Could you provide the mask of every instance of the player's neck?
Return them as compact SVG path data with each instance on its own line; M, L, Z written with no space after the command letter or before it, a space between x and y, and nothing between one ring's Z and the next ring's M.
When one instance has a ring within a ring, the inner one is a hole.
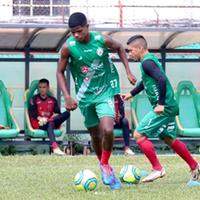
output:
M148 50L144 50L144 51L141 56L141 57L140 61L141 59L142 61L145 56L146 55L150 52Z
M47 98L47 94L42 94L44 95L40 94L40 96L42 99L46 99Z
M89 31L85 38L83 42L86 43L88 43L90 40L90 33Z

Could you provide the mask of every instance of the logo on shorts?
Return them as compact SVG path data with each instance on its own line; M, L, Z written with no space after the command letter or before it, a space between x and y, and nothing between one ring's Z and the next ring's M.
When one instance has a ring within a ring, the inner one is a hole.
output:
M89 70L90 69L86 66L83 66L81 69L82 73L87 74Z
M76 42L74 41L70 41L69 44L71 46L75 46L76 44Z
M104 51L103 52L103 48L99 47L96 52L98 56L102 56Z
M114 104L113 100L109 99L108 101L107 99L107 102L110 107L110 108L114 110Z
M85 77L84 81L87 81L85 82L89 81L89 78L88 77Z

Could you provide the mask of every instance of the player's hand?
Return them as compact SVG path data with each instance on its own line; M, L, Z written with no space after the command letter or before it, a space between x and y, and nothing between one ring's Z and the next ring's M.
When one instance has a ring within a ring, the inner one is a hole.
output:
M131 73L128 73L127 76L129 81L132 85L136 85L135 84L137 80L135 76Z
M68 111L72 111L76 109L77 107L77 103L73 98L69 96L70 97L66 97L65 100L65 107Z
M43 125L47 124L48 120L48 118L44 117L43 120Z
M122 99L126 101L132 98L133 96L132 97L131 93L127 93L127 94L122 95Z
M158 105L154 108L154 112L158 114L162 114L164 111L164 105Z
M39 123L38 121L39 126L44 126L46 123L47 125L48 119L45 117L39 117Z
M39 122L42 117L38 116L37 119Z
M37 118L39 126L43 126L43 117L39 116Z

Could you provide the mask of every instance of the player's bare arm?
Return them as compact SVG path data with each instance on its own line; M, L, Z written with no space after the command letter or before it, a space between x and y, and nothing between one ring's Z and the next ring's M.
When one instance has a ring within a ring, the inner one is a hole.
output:
M130 83L134 85L136 82L136 77L132 74L129 66L128 59L127 59L125 50L122 45L111 38L107 36L103 36L105 37L105 43L107 47L116 52L117 52L121 60L125 67L128 79L129 79Z
M77 107L77 103L70 95L68 91L67 86L66 79L64 73L68 65L68 61L70 54L68 48L65 46L64 45L61 51L61 55L58 63L57 72L56 74L58 83L60 88L61 88L65 101L65 105L66 109L70 111L71 110L75 110Z

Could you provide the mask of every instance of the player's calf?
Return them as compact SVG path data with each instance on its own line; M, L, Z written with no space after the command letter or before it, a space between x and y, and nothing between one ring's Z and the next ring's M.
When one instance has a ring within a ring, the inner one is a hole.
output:
M174 139L167 137L164 138L165 143L169 145L183 160L187 163L190 168L191 172L191 180L196 181L198 181L200 178L200 166L197 161L193 158L187 147L184 143L177 139Z
M136 136L136 141L141 151L143 152L150 162L152 166L152 169L158 171L162 170L163 167L161 165L157 157L156 152L152 143L149 139L136 131L134 132L134 136Z
M198 163L193 157L189 151L187 147L184 143L177 139L173 139L170 145L170 146L183 160L187 163L191 170L192 171L196 169L198 165Z

